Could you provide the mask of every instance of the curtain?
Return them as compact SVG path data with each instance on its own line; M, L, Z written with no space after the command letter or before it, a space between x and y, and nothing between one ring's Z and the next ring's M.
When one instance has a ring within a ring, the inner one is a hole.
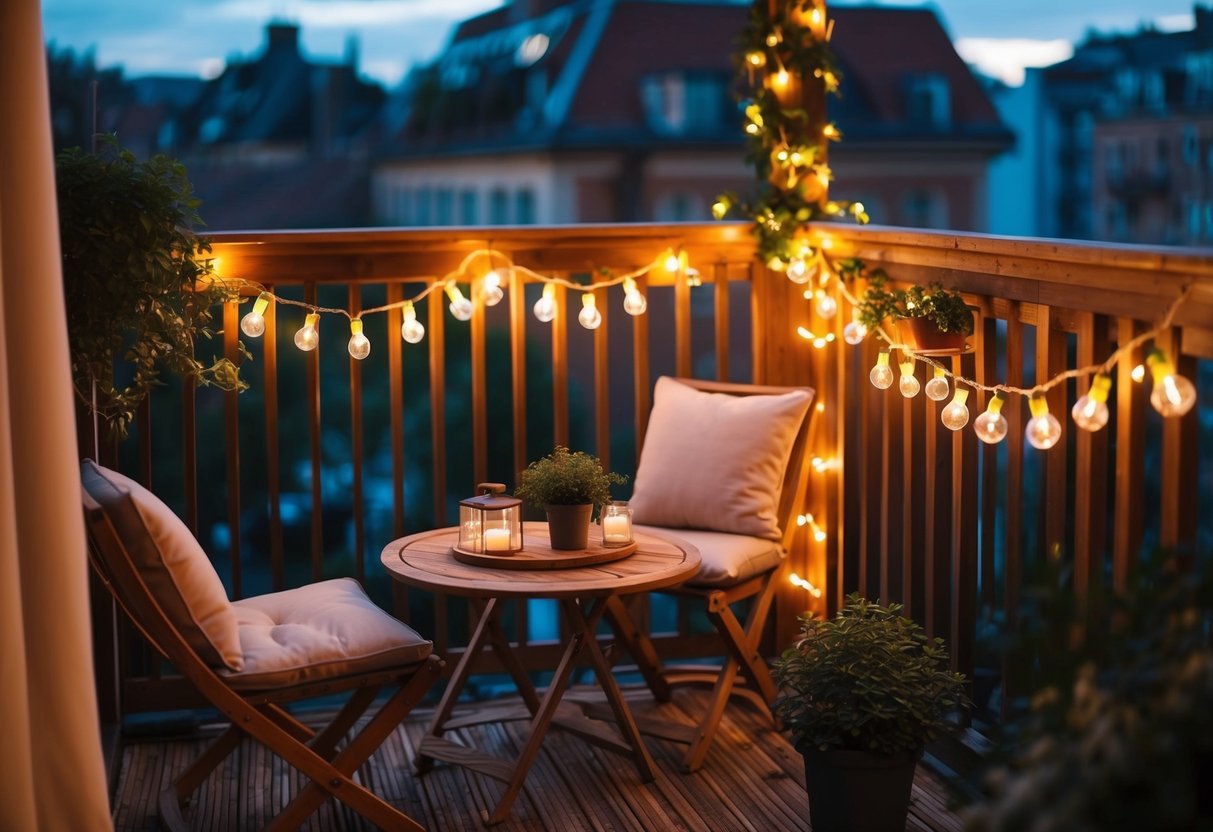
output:
M99 830L111 828L93 675L86 556L59 248L46 66L39 0L0 1L0 101L5 103L0 125L0 719L5 741L0 753L0 830Z

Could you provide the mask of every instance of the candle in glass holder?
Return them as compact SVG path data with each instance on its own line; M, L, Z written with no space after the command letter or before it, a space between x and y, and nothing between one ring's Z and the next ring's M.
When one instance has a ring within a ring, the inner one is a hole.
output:
M501 528L494 529L486 529L483 537L485 551L509 551L511 547L510 533L509 529Z
M602 520L603 543L608 546L624 546L632 541L631 518L631 510L623 503L615 503L607 506L604 511Z

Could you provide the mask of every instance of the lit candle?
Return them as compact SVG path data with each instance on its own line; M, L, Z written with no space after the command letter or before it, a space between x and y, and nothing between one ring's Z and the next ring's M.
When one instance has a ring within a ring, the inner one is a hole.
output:
M510 533L509 529L487 529L484 533L484 537L485 551L509 551L511 547Z
M627 515L617 515L607 514L603 519L603 529L604 541L610 543L628 543L631 538L629 519Z

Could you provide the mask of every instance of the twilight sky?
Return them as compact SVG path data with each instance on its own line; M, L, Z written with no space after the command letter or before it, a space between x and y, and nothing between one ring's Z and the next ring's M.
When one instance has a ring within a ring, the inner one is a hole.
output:
M432 59L446 42L454 22L501 5L500 0L42 0L45 38L81 50L94 47L99 66L124 65L128 76L157 73L215 76L229 56L249 56L261 49L265 23L273 18L300 23L304 49L315 58L339 59L350 36L358 38L363 72L393 86L413 63ZM1020 82L1024 65L1046 65L1069 56L1069 44L1081 38L1086 30L1131 31L1147 20L1164 29L1191 28L1192 0L937 0L884 0L884 5L933 6L952 35L963 58L1015 85ZM855 5L838 0L836 5Z

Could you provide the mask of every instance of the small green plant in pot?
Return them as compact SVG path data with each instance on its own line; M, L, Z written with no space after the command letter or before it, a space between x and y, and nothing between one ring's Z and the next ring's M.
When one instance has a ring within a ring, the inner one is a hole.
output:
M572 452L558 445L553 453L531 463L520 475L515 495L531 507L542 508L547 514L552 547L556 549L568 550L585 549L588 541L588 529L594 511L611 500L610 486L626 484L626 477L605 471L598 458L582 451Z
M973 333L973 315L960 292L946 290L940 283L934 283L927 287L915 284L906 289L888 288L886 277L881 274L869 277L869 287L861 299L859 306L859 319L870 329L875 329L887 320L899 323L904 321L907 332L902 332L902 338L909 341L916 350L923 352L961 352L965 346L965 337Z
M815 832L879 832L904 829L914 771L927 743L952 728L951 713L968 705L964 676L947 671L948 656L941 640L929 640L919 624L901 614L900 604L879 605L853 594L833 619L817 619L808 614L801 616L802 636L773 666L782 691L772 708L792 733L794 743L804 756L812 826Z

